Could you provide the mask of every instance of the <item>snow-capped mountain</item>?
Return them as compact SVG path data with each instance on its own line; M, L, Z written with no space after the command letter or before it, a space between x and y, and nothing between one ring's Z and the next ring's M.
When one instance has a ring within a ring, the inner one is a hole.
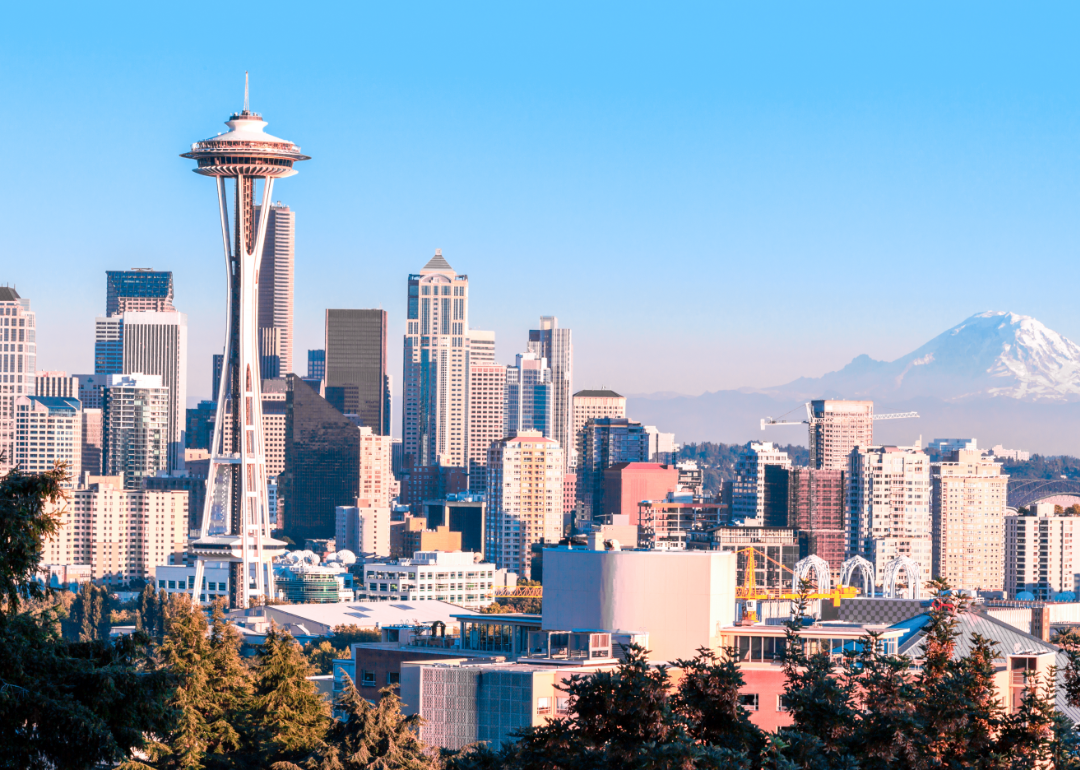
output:
M931 397L949 401L961 401L975 398L1003 397L1026 401L1067 402L1080 400L1080 347L1031 317L1003 311L990 311L974 315L911 353L891 362L876 361L864 355L856 358L844 368L817 378L801 378L786 385L763 390L771 395L799 398L843 397L897 400L918 397Z

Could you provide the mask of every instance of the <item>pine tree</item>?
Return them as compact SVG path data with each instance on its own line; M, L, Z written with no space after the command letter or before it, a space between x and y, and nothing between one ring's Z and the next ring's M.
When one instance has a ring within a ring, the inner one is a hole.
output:
M918 727L915 717L915 692L910 673L911 660L903 656L885 655L882 651L881 633L872 632L861 640L858 651L845 661L845 672L858 704L857 723L848 740L847 753L851 756L861 758L861 767L875 770L895 767L900 762L911 763L915 754L912 737Z
M313 672L299 645L289 633L272 627L258 653L254 670L254 692L251 706L250 737L261 767L269 767L276 762L295 762L322 746L330 721L329 706L308 678Z
M435 770L440 766L438 755L427 749L417 736L421 719L415 715L406 717L400 712L401 702L393 687L383 688L378 705L373 706L358 693L352 679L346 675L345 687L335 701L336 708L343 713L345 719L335 720L326 737L324 746L309 757L303 766L309 770ZM281 762L271 770L290 770L299 766Z
M717 748L728 749L755 757L763 751L766 742L763 732L751 722L748 712L739 703L738 696L744 680L737 663L736 651L729 648L718 655L704 646L692 660L677 660L675 665L683 671L673 701L674 710L685 720L687 733L691 739Z

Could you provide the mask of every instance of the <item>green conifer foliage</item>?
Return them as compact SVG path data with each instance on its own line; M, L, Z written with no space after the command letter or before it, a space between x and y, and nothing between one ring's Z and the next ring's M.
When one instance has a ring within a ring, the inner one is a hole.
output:
M329 705L317 690L313 682L307 679L313 672L300 646L289 633L272 627L257 655L254 671L254 693L251 706L251 736L262 766L269 766L274 762L295 762L321 747L330 722Z

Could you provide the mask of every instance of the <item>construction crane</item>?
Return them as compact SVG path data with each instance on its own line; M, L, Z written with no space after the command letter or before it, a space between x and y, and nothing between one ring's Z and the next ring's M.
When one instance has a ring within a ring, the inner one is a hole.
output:
M811 401L805 404L807 419L802 421L792 420L784 420L783 416L777 420L770 417L762 418L760 422L761 429L763 430L767 427L776 426L799 425L807 425L812 427L818 421L814 416ZM873 421L912 418L919 418L918 412L902 412L900 413L872 414Z
M755 547L750 546L734 551L747 554L743 581L741 585L736 586L736 597L744 608L742 615L744 620L756 623L757 617L756 613L748 603L767 600L799 600L799 594L780 588L767 588L756 585L756 561L759 557L772 563L793 575L793 570ZM814 591L806 597L811 600L820 599L832 601L834 606L839 606L842 599L855 598L858 594L858 587L839 584L828 591Z
M533 598L542 599L542 586L520 586L512 588L496 588L493 594L495 598Z

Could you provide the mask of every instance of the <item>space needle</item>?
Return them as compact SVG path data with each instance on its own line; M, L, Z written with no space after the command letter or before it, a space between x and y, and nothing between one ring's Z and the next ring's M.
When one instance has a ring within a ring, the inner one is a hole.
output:
M230 115L227 132L193 144L182 156L196 161L195 173L216 179L228 290L227 316L223 366L217 397L217 410L209 461L206 498L198 538L188 546L197 563L192 597L197 604L202 593L206 562L229 563L229 608L246 608L252 596L274 597L273 559L284 552L286 544L271 537L262 418L260 361L257 326L258 280L274 180L296 174L294 163L308 159L296 144L264 133L266 122L249 108L247 74L243 111ZM262 216L256 216L256 197L260 197ZM233 219L228 215L231 193Z

